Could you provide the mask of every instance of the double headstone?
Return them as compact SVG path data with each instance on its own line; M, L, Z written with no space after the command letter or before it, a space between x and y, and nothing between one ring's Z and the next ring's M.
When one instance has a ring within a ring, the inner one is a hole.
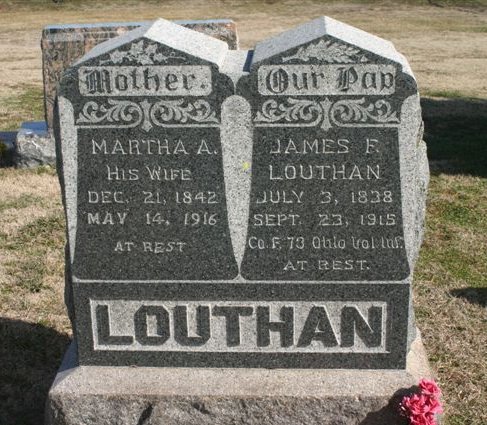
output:
M97 46L66 72L60 84L56 132L60 173L67 221L67 284L80 365L112 365L216 367L403 369L414 330L411 305L411 278L421 239L428 174L416 82L405 58L388 42L329 18L320 18L260 43L250 52L230 51L226 43L161 19Z

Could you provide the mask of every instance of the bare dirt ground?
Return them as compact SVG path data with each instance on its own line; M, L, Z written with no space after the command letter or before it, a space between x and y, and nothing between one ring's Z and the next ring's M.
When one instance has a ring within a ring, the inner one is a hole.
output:
M159 2L66 0L57 6L46 0L0 1L0 129L15 128L22 121L42 118L42 87L40 37L44 25L59 23L138 21L161 17L172 19L232 18L237 22L242 48L250 48L258 41L320 15L328 15L393 41L400 52L406 55L418 79L425 113L425 135L432 169L425 239L415 274L414 294L417 318L429 356L443 390L448 425L487 425L487 315L487 14L486 9L419 6L386 2L359 4L304 0L230 1L169 1ZM64 220L55 170L46 169L31 171L0 168L0 425L30 425L42 423L43 403L70 336L70 325L63 305L64 267Z

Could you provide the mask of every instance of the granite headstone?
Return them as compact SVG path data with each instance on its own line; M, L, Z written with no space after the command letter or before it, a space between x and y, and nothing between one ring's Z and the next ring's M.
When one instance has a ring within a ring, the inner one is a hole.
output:
M416 83L406 60L388 42L328 18L321 18L258 44L253 52L231 52L225 43L162 19L97 46L64 74L60 87L56 133L59 163L68 228L67 271L80 364L201 367L404 369L410 340L414 330L410 297L412 272L421 240L428 173Z

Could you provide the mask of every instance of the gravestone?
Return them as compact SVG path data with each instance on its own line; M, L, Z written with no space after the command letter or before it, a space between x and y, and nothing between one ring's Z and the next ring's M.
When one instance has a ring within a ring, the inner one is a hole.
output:
M49 395L47 423L101 423L116 411L123 423L233 423L399 423L398 413L386 406L397 391L412 386L429 371L414 324L411 300L412 273L421 241L428 171L416 83L406 60L386 41L329 18L320 18L258 44L253 52L231 51L226 44L162 19L99 45L64 73L60 87L55 128L61 182L67 221L67 301L76 337Z

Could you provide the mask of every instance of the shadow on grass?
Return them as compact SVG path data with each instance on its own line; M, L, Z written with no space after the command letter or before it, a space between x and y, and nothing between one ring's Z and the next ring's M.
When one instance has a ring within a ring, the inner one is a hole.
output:
M399 406L402 399L405 395L410 395L416 393L418 389L415 385L411 387L406 389L406 387L395 392L389 401L388 405L378 411L369 413L360 423L359 425L373 425L390 423L391 424L395 424L408 425L408 420L400 416L399 410Z
M44 408L46 397L64 353L70 341L67 335L62 334L53 329L40 325L0 317L0 424L31 425L39 425L43 423Z
M425 128L424 140L426 141L432 174L467 174L482 177L487 177L487 100L483 99L431 98L422 98L421 103Z
M16 138L17 132L15 131L0 131L0 167L13 166L14 164L14 159Z
M461 298L472 304L476 304L485 307L487 306L487 288L467 287L469 288L454 289L450 291L451 295L457 298Z

